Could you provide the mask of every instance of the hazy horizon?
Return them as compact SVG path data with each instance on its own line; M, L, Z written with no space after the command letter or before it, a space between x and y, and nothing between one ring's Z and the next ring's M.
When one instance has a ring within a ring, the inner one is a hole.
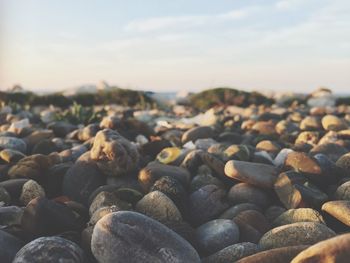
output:
M235 1L176 1L168 2L157 0L144 1L78 0L73 1L17 0L0 0L0 89L6 89L16 84L33 91L59 91L86 84L95 84L104 79L110 84L128 88L167 92L182 90L197 91L220 86L226 86L246 90L264 90L309 92L320 86L328 87L337 93L348 93L350 88L350 2L345 0L270 0L262 2L257 0Z

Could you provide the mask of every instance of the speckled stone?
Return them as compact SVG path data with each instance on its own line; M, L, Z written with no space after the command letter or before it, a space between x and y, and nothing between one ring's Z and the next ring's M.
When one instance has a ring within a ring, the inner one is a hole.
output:
M193 247L185 240L177 234L162 224L148 217L138 213L123 211L109 214L98 221L94 228L91 243L92 253L99 262L109 263L126 262L152 262L156 263L167 262L200 262L199 256Z

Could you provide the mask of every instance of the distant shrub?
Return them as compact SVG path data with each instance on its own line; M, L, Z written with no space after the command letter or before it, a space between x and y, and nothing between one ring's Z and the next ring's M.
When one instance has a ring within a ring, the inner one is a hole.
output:
M337 107L339 105L350 105L350 96L346 97L337 98L336 103Z
M206 90L201 92L190 96L190 101L192 106L199 110L206 110L214 106L225 105L233 105L245 107L251 104L259 105L264 104L272 104L273 100L257 92L248 92L242 91L235 89L223 87L219 87L221 88L217 88Z

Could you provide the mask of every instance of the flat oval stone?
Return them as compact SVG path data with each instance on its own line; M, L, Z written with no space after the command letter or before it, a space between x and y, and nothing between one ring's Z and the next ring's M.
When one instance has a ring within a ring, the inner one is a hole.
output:
M154 162L151 162L144 168L139 172L138 179L140 184L145 191L148 191L155 181L164 176L168 176L173 177L179 180L184 186L188 185L191 177L190 173L184 168L175 166L167 165L162 164Z
M157 180L151 188L150 191L159 191L163 193L169 197L175 204L179 209L183 208L186 204L184 203L186 202L188 198L187 193L185 189L181 183L176 179L173 177L168 176L164 176Z
M297 223L289 224L274 228L263 235L259 242L259 246L264 250L266 250L281 247L285 247L299 245L311 245L323 240L330 238L335 236L335 232L323 224L314 222L299 222Z
M73 200L81 203L87 206L89 197L94 190L101 186L105 184L106 178L100 170L95 162L88 159L84 160L84 156L89 156L89 151L79 158L76 163L71 167L67 171L64 177L63 184L63 194L67 196Z
M243 258L235 263L284 263L289 262L300 252L307 248L309 246L301 245L297 245L295 246L291 246L272 249L260 252L244 258Z
M29 178L34 180L39 181L43 180L47 171L53 164L51 158L48 156L40 154L34 154L36 155L31 155L26 157L22 159L13 166L9 170L8 174L10 178Z
M85 263L83 250L77 245L69 240L58 237L42 237L37 239L36 239L27 244L17 252L15 259L14 258L13 263L30 263L34 262L38 263L55 262Z
M193 141L194 142L198 139L212 138L214 136L214 132L212 128L208 126L199 126L201 127L196 127L189 130L184 133L181 140L183 144L184 144L189 141Z
M11 201L11 197L7 190L4 187L0 186L0 207L3 206L9 205Z
M343 223L348 226L350 226L350 201L345 200L342 200L338 201L330 201L323 204L322 209L322 210L326 212L337 219Z
M91 217L94 213L94 212L101 208L106 207L112 206L116 206L121 210L129 210L131 207L131 205L121 200L117 197L115 193L103 191L98 194L95 197L91 203L89 209L89 213Z
M288 172L281 173L277 178L274 185L274 189L277 195L284 206L284 207L288 209L292 208L296 208L301 205L302 201L302 196L301 194L295 186L299 184L303 184L308 181L307 180L302 174L292 171L286 171Z
M264 208L268 207L271 203L271 199L267 193L261 189L257 187L244 183L239 183L235 185L229 190L228 197L228 199L232 204L247 203L247 202L252 203L258 206L259 207Z
M226 195L226 192L214 185L208 185L199 189L191 194L189 198L189 211L190 221L195 225L199 225L213 219L223 212L229 206L225 199Z
M273 225L275 226L279 226L300 222L315 222L322 223L326 224L321 214L316 210L309 208L299 208L297 209L290 209L286 211L283 213L273 221Z
M277 217L278 217L286 211L286 209L285 208L280 206L272 205L265 210L264 214L269 223L273 222Z
M23 242L21 240L14 236L4 231L0 230L0 258L2 263L12 263L13 260L16 254L21 248L23 246Z
M335 193L335 198L337 199L346 200L350 201L350 181L347 181L338 187Z
M15 163L24 158L25 156L22 152L11 149L5 149L0 152L0 158L6 162L9 163Z
M40 198L36 198L30 201L26 207L24 213L22 217L21 224L22 228L29 234L33 236L55 234L66 231L72 231L80 229L81 223L77 216L69 207L64 204L57 202L42 197Z
M240 243L228 246L221 250L207 257L202 259L202 263L221 263L234 262L240 259L251 255L256 253L260 250L259 249L257 245L249 242L242 242L244 243Z
M337 131L347 129L348 127L345 122L341 119L334 115L327 115L322 118L322 125L325 130L330 130Z
M319 242L312 246L304 250L297 255L290 263L311 263L315 262L319 263L338 262L344 262L344 263L349 261L350 253L350 233L341 235Z
M278 174L278 169L271 165L262 164L258 163L245 162L241 161L231 160L226 163L225 168L225 174L229 177L253 185L260 187L267 188L273 188L274 182Z
M182 221L182 216L180 212L172 200L163 193L159 191L153 191L144 196L141 200L137 203L135 208L137 212L144 214L152 218L161 222L172 221Z
M200 226L196 230L196 238L199 249L204 254L208 255L216 252L226 247L234 244L238 242L239 238L239 229L237 225L231 220L225 219L215 219L217 220L210 221Z
M301 152L290 152L287 156L286 160L285 161L285 167L290 167L294 169L295 171L310 174L321 174L322 172L321 168L317 162L316 160L309 156L305 153Z
M109 214L98 221L94 228L91 243L92 253L99 262L109 263L128 262L132 263L141 262L152 262L156 263L169 262L200 262L199 256L193 247L185 240L177 234L159 222L136 212L123 211Z
M259 231L259 233L263 234L269 230L270 229L270 225L264 215L259 212L255 210L246 210L241 212L236 216L235 216L233 220L238 220L245 223L246 224L248 224L254 228Z
M232 206L223 213L221 214L219 218L222 219L232 219L236 216L241 212L247 210L252 210L261 211L261 208L260 208L254 204L250 203L243 203Z
M22 153L26 153L27 148L27 144L21 139L13 137L1 136L0 137L0 148L3 149L10 149L18 151Z
M350 177L350 153L349 153L342 155L336 162L336 166L342 169L344 175Z

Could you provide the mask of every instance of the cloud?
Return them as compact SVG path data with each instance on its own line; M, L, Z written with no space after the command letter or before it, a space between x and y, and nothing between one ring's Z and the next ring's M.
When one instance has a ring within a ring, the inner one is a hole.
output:
M286 10L293 9L298 7L306 2L305 0L281 0L276 3L275 7L280 10Z
M234 10L228 12L216 14L208 15L192 15L174 16L160 17L156 17L145 19L132 21L126 25L124 29L127 31L131 31L146 32L166 29L170 28L187 27L194 27L206 25L216 23L221 23L226 22L232 20L237 20L242 19L246 17L251 14L259 8L255 6L247 8Z

